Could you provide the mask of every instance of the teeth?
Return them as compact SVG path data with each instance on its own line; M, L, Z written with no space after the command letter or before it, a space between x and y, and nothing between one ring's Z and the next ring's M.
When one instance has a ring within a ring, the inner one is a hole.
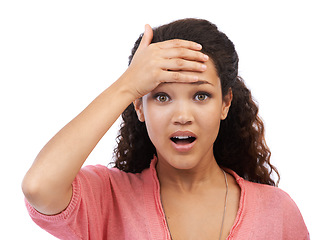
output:
M184 140L189 138L192 136L175 136L174 138L181 140Z
M171 142L172 141L176 144L189 144L195 141L196 139L195 137L191 136L175 136L171 138Z

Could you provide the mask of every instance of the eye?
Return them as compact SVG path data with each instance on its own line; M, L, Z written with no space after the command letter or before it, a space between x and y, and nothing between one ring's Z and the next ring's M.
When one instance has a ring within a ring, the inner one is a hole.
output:
M154 99L155 99L160 102L162 103L170 101L170 97L165 93L157 93L156 95L155 93Z
M197 93L196 94L194 98L196 101L204 101L210 97L212 96L208 93L204 92L199 92Z

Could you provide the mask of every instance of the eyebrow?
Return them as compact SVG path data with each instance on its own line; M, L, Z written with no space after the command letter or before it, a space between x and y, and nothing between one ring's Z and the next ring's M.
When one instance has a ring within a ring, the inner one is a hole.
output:
M192 84L195 85L193 84L197 85L208 84L213 85L213 84L205 80L200 80L196 82L192 82L189 84Z
M203 79L199 80L195 82L164 82L159 85L162 85L166 84L179 83L188 84L197 85L208 84L213 86L213 84L205 80L201 80Z

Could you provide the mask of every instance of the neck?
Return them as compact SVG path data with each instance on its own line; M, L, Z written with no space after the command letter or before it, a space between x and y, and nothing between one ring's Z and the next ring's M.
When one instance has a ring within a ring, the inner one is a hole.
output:
M173 167L164 160L163 159L159 159L156 167L157 173L161 187L162 188L170 189L181 192L196 192L203 191L210 187L216 186L225 186L223 173L217 163L214 157L213 157L207 161L203 161L204 164L197 165L197 166L191 169L178 169Z

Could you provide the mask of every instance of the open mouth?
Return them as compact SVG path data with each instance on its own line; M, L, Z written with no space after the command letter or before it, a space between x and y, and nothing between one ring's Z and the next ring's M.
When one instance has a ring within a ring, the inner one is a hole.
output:
M181 145L183 145L193 143L196 139L195 137L189 136L176 136L174 137L169 138L176 144Z

